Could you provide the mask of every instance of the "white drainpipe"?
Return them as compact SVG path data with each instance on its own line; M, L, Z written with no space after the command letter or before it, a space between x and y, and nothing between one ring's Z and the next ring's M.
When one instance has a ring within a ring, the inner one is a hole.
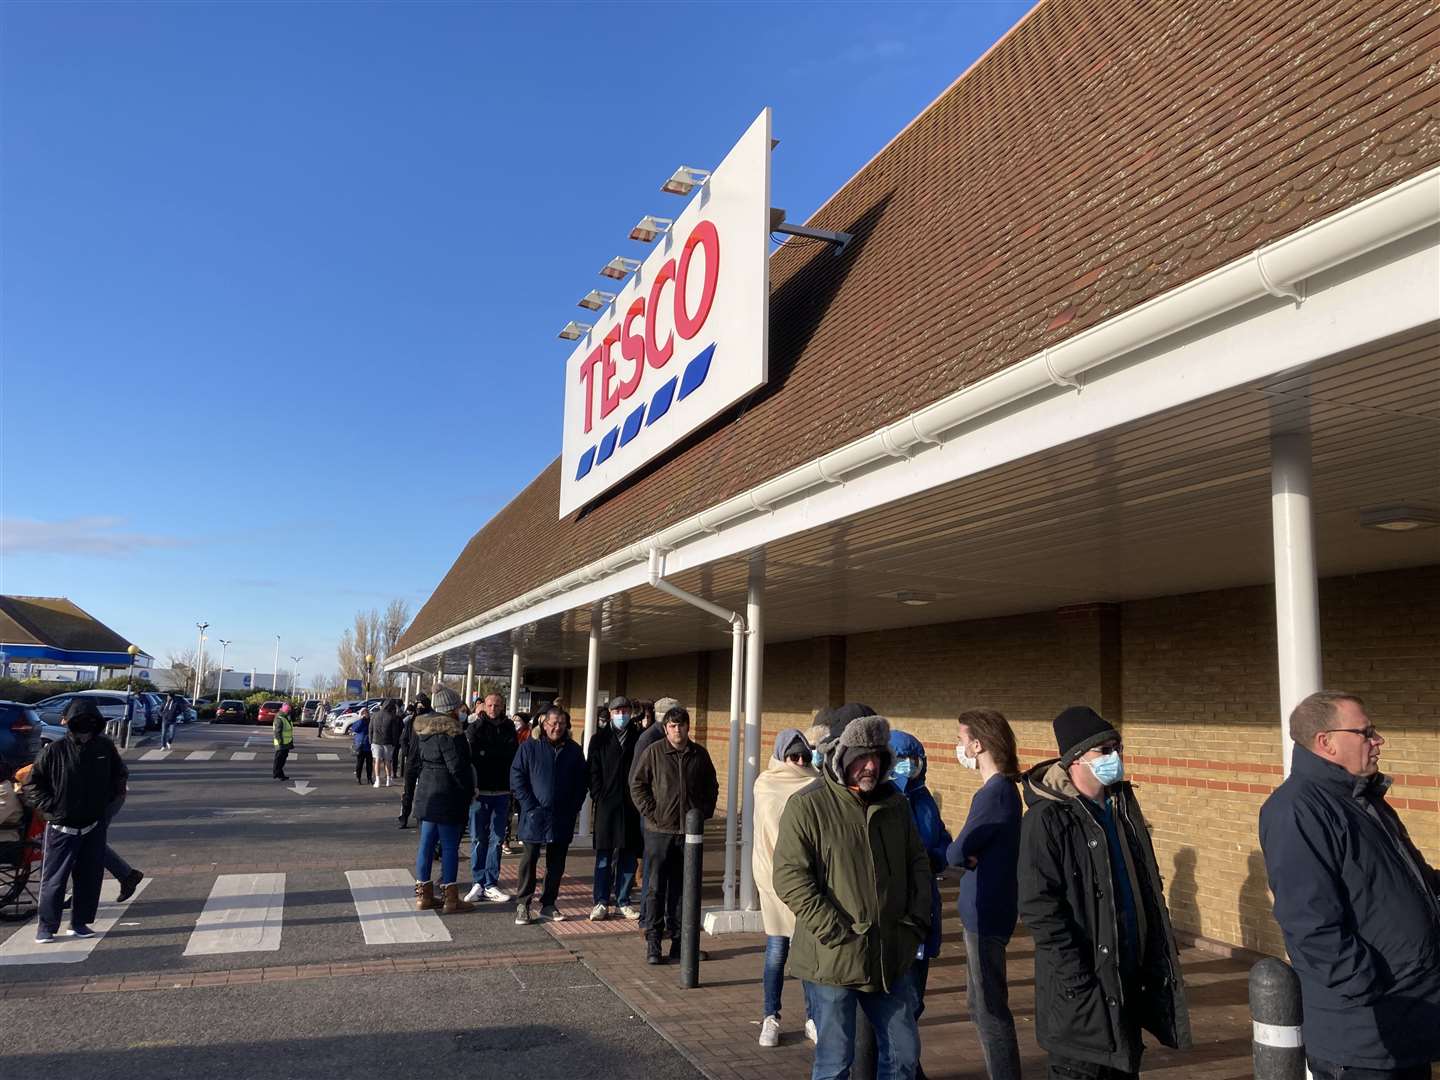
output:
M739 862L739 835L738 826L740 774L741 698L743 690L745 619L741 615L678 587L663 578L662 558L657 548L649 552L649 585L730 623L732 630L732 654L725 859L723 880L724 908L728 911L737 910L736 881Z
M524 610L546 599L644 562L656 548L668 551L715 532L728 523L816 487L841 483L846 475L886 457L905 456L944 441L945 433L1027 396L1059 386L1078 389L1089 370L1180 331L1268 296L1301 300L1304 280L1440 222L1440 168L1435 168L1321 220L993 374L852 443L839 448L488 611L442 631L388 659L389 668L428 656L453 638Z

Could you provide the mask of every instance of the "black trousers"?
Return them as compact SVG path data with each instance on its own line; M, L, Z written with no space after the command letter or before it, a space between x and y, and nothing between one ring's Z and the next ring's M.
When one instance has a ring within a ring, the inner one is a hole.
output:
M647 831L644 836L645 885L641 916L641 927L648 936L678 939L681 933L681 905L683 894L683 883L685 835Z
M272 768L272 778L277 779L283 778L285 763L293 748L293 744L285 744L275 749Z
M531 900L536 887L537 865L542 849L545 857L545 875L540 899L542 907L552 906L556 904L568 854L569 843L556 843L542 844L526 842L518 865L519 885L516 896L517 903Z
M96 917L103 878L107 831L107 824L103 819L82 836L63 833L54 824L47 824L43 837L41 879L38 918L39 927L54 933L59 929L67 883L72 886L71 926L88 926Z
M419 776L418 770L408 770L404 775L404 788L402 798L402 804L399 819L402 824L407 824L412 812L415 792Z
M355 772L357 783L361 780L362 770L365 774L365 781L373 783L374 778L372 753L367 749L363 751L355 750Z
M1066 1058L1053 1052L1049 1056L1048 1080L1138 1080L1140 1073L1124 1071L1110 1067Z
M1307 1064L1314 1080L1430 1080L1432 1073L1432 1066L1425 1064L1396 1069L1374 1069L1352 1066L1344 1066L1324 1061L1307 1055Z

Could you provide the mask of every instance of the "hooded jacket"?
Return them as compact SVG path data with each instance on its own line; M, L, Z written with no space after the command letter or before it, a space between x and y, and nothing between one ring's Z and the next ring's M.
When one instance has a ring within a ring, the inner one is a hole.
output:
M1302 989L1304 1047L1317 1059L1341 1065L1378 1070L1393 1070L1440 1061L1440 873L1428 865L1384 796L1391 782L1382 774L1360 779L1307 749L1295 747L1291 774L1266 801L1259 814L1259 833L1276 915Z
M908 732L892 730L889 745L895 760L905 757L917 759L917 771L907 778L893 777L892 781L908 802L930 865L931 919L930 930L924 945L924 959L933 959L940 953L942 920L940 892L937 877L947 868L946 855L952 839L942 820L938 806L926 783L927 761L923 743Z
M907 974L930 930L931 905L929 861L906 801L887 780L880 783L867 801L845 787L833 771L833 754L828 754L820 778L789 798L782 814L774 852L773 884L776 894L796 916L789 960L791 974L804 980L871 992L888 992ZM887 747L881 752L883 773L888 773L893 762Z
M475 790L484 793L508 793L510 789L510 772L518 747L513 724L509 718L502 716L493 721L482 712L464 729L475 772Z
M630 776L631 797L649 833L683 834L686 830L685 820L689 809L699 809L704 820L713 816L718 799L718 779L711 759L705 747L691 738L678 750L662 737L638 754Z
M573 838L576 820L587 792L588 774L582 750L568 735L558 744L552 744L542 731L519 746L511 768L510 787L520 807L518 835L521 842L543 844L569 844Z
M592 800L594 816L594 844L597 851L629 850L638 852L643 845L640 814L631 796L629 780L637 745L641 735L632 719L623 730L612 725L595 732L590 741L587 761L589 792Z
M110 804L124 796L128 770L111 740L98 734L83 743L73 732L41 748L24 790L25 800L47 820L56 825L74 828L86 828L103 819Z
M369 736L371 745L393 747L397 745L401 732L399 715L393 702L388 701L370 713Z
M796 728L785 728L778 734L775 750L764 771L756 777L753 790L754 837L752 851L752 871L759 898L765 933L771 936L791 937L794 932L795 916L779 898L773 887L773 853L784 808L790 797L813 784L820 774L811 767L791 765L783 759L783 752L801 733Z
M455 825L463 824L467 819L473 791L474 778L469 752L459 720L447 714L426 713L416 717L413 724L417 739L417 764L419 773L415 792L414 811L418 820Z
M1148 1030L1167 1047L1185 1048L1191 1045L1188 1012L1176 947L1149 832L1129 783L1122 781L1110 787L1112 811L1130 854L1127 864L1139 922L1140 954L1132 981L1121 977L1121 932L1106 833L1056 758L1035 765L1022 779L1028 811L1022 819L1019 888L1019 914L1035 941L1036 1039L1046 1051L1128 1072L1138 1071L1142 1048L1139 1029Z

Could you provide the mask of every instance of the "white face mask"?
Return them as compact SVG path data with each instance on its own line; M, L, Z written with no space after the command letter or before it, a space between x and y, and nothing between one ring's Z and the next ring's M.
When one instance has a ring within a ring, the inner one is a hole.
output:
M963 744L956 744L956 758L962 766L967 769L974 770L978 768L978 759L967 754Z

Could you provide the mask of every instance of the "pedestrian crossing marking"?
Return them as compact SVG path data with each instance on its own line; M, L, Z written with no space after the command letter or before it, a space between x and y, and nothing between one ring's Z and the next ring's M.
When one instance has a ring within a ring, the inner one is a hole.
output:
M184 951L186 956L249 952L276 951L280 947L283 916L285 873L219 875Z
M122 903L117 902L119 883L108 877L102 886L100 906L95 920L91 925L96 937L85 939L58 936L51 944L37 944L34 939L38 924L38 917L27 923L0 946L0 966L8 965L78 963L87 959L100 941L115 925L125 910L151 883L150 879L142 880L133 896ZM62 935L68 926L62 919Z
M140 761L158 761L166 759L173 752L166 749L152 749L141 755Z
M232 755L231 760L246 761L254 760L257 756L255 752L251 751L237 751Z
M319 753L316 755L318 760L325 761L340 761L340 755L336 753Z
M187 755L186 760L191 761L207 761L214 757L215 751L211 750L202 750L200 751L192 751Z
M414 883L410 873L402 869L346 871L357 916L367 945L385 945L452 941L451 935L436 911L418 911L415 907Z

